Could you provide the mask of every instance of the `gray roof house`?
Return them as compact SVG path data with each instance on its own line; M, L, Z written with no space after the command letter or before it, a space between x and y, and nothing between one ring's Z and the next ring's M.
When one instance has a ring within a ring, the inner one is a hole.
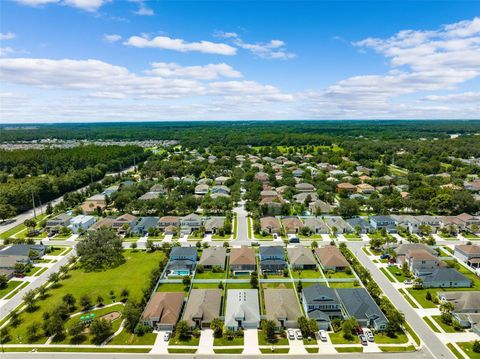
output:
M188 299L182 319L185 320L190 327L209 328L212 320L220 316L222 299L222 289L192 289L189 295Z
M214 268L212 267L216 266L225 269L226 259L227 253L226 248L222 247L208 247L203 250L199 263L201 265L206 269Z
M456 270L452 268L447 268L439 267L433 273L417 276L422 279L422 288L466 288L471 287L472 281L467 277Z
M338 318L342 318L341 307L341 303L337 296L335 289L319 284L314 284L303 289L301 295L303 307L309 319L315 319L320 329L329 330L331 319Z
M372 229L379 230L384 229L389 233L396 233L396 226L395 221L392 217L388 216L373 216L371 217L370 218L370 225L374 228Z
M180 225L182 233L190 233L194 230L197 230L201 228L202 224L202 218L198 215L194 213L192 213L188 215L180 218Z
M48 230L53 229L57 229L61 227L67 227L70 223L72 216L65 213L62 213L52 219L48 220L45 227Z
M277 273L282 271L286 268L286 264L283 246L261 246L259 249L259 253L260 265L262 273Z
M377 330L385 330L388 325L388 320L365 288L337 288L336 291L344 309L349 317L355 317L360 326L369 326Z
M227 296L225 320L225 324L226 328L236 331L240 328L249 329L254 329L259 327L260 321L259 301L257 289L231 289L227 291Z
M345 220L341 217L335 216L337 217L328 217L324 219L324 220L332 232L334 227L337 229L337 233L343 234L352 232L351 228Z
M39 258L43 256L45 253L46 248L44 245L26 244L18 244L6 248L2 250L0 250L0 257L5 256L23 256L28 257L31 250L36 252L37 253Z
M175 247L171 250L168 264L165 272L167 276L179 276L190 275L194 269L196 265L197 257L197 251L196 247Z
M313 233L318 234L327 234L329 233L329 229L328 227L322 219L318 217L310 217L304 219L304 227L308 227Z
M147 234L150 228L156 229L158 224L159 218L160 217L142 217L136 224L133 228L133 233L143 235Z
M18 263L23 264L28 264L31 262L29 257L24 255L0 255L0 269L3 270L12 270L14 269L16 264Z
M363 219L359 217L355 217L357 218L351 218L346 220L346 221L353 231L357 231L357 228L361 230L358 232L362 234L369 233L372 229L371 225L368 222Z
M317 263L313 254L310 249L302 246L297 246L295 247L291 247L287 248L288 258L292 269L317 269Z
M205 233L216 233L219 229L224 227L225 219L225 217L213 217L215 218L210 218L206 220L204 225L205 229Z

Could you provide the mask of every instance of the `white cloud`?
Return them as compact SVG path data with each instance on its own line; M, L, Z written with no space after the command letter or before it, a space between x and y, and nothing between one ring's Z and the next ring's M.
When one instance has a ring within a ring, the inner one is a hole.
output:
M16 52L13 48L9 47L0 47L0 57L4 57L14 53Z
M103 36L103 40L106 42L110 43L114 43L121 40L122 38L123 37L117 34L104 34Z
M151 8L147 6L144 0L128 0L131 2L136 3L138 4L138 8L135 12L134 10L134 14L142 16L151 16L155 15L155 12Z
M36 7L46 5L53 4L57 4L64 5L80 9L85 11L92 12L96 11L105 4L112 0L14 0L18 3L23 5Z
M12 40L12 38L13 40L16 36L17 35L11 32L9 32L7 33L0 33L0 41Z
M243 76L240 72L232 68L231 66L224 63L210 64L203 66L191 66L183 67L177 64L173 63L156 62L152 64L152 70L147 71L148 74L169 78L174 77L184 77L202 80L212 80L220 77L237 78Z
M249 51L255 55L261 58L270 59L291 59L296 57L296 55L287 51L285 48L285 43L281 40L271 40L266 43L247 43L243 41L237 33L231 32L216 32L214 36L227 39L231 39L235 45L241 48Z
M459 93L444 95L430 95L425 97L421 99L422 101L441 102L451 102L455 104L462 103L480 103L480 92L465 92L463 93Z
M187 42L182 39L175 39L165 36L158 36L151 39L145 36L132 36L123 44L140 48L156 48L184 52L197 52L222 55L235 55L237 49L227 44L219 43L214 43L209 41L191 42Z

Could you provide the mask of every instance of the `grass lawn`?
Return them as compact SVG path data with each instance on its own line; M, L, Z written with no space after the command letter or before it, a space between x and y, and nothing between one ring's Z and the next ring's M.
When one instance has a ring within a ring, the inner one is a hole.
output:
M335 348L337 352L342 353L362 352L363 352L363 347L338 347L336 348Z
M423 308L436 308L436 305L432 302L425 299L427 291L430 291L432 298L436 296L436 292L441 289L437 289L433 288L427 289L418 289L408 288L407 290Z
M379 333L375 334L375 343L380 344L403 344L408 342L408 338L406 334L402 332L398 333L396 333L396 337L390 337L383 333Z
M313 347L311 348L305 348L307 352L312 354L313 353L317 353L319 352L319 348L315 348Z
M270 348L260 348L261 353L264 354L286 354L289 352L289 348L274 348L273 350Z
M405 291L404 289L399 289L399 292L403 295L405 299L413 308L417 309L418 307L408 295Z
M237 349L214 349L214 353L219 354L242 354L243 350L243 348L239 348Z
M291 271L293 278L321 278L322 276L320 271L318 270L309 269L305 269L303 270L293 270Z
M218 287L218 283L196 283L192 284L192 289L217 289Z
M361 238L361 236L355 233L348 233L343 235L345 236L344 237L348 239L355 240L360 240Z
M288 340L286 337L283 337L279 335L278 334L273 342L273 343L267 340L262 330L258 330L258 339L259 345L289 345Z
M251 287L250 283L227 283L227 285L226 290L233 289L251 289Z
M325 273L325 277L328 279L333 278L341 278L339 279L346 278L355 278L355 277L352 272L352 274L348 274L344 271L337 271L334 273Z
M415 347L412 345L408 346L379 346L379 349L383 352L400 352L415 351Z
M226 278L226 272L221 273L215 273L212 271L206 271L206 270L202 273L200 273L196 272L195 277L195 279L222 279Z
M148 348L107 348L103 347L95 348L80 348L76 347L54 348L48 348L45 347L36 349L39 352L84 352L88 353L92 352L93 353L97 352L116 353L116 352L123 353L147 353L152 349Z
M170 339L169 344L175 346L175 345L192 346L198 346L200 337L194 337L193 335L186 339L181 339L179 336L175 335Z
M480 353L475 353L472 348L473 344L472 342L461 342L457 343L459 346L470 358L475 359L479 359L480 357Z
M447 333L452 333L461 332L464 330L458 330L460 331L455 330L453 326L451 325L446 324L441 320L441 316L432 316L432 319L435 320L442 329Z
M367 247L362 247L362 251L369 256L372 256L372 254L368 249Z
M382 267L381 269L380 267L380 270L387 278L390 282L395 282L395 279L393 278L392 277L387 270L387 269Z
M36 266L32 267L30 271L28 272L24 272L25 276L32 276L34 275L39 271L44 268L46 267L34 267Z
M185 349L177 348L179 349L173 348L168 348L168 353L170 353L177 354L175 353L181 354L179 353L188 354L193 354L198 350L196 349Z
M147 333L141 336L136 335L128 332L124 329L121 333L113 338L107 345L153 345L158 334L151 333Z
M184 286L182 283L161 283L157 289L157 292L184 292L185 287Z
M390 266L386 268L399 282L403 282L407 279L401 269L395 266Z
M0 239L6 239L11 237L15 234L21 231L26 229L25 225L24 224L20 224L20 225L14 227L9 230L4 232L5 233L0 234Z
M329 334L332 344L357 344L359 343L359 339L358 336L354 335L353 336L352 340L348 340L344 338L343 334L343 330L341 330L335 333L329 333Z
M229 240L232 236L232 234L223 235L223 236L217 234L213 234L215 235L212 235L212 239L215 240Z
M20 285L16 287L16 288L3 298L4 299L10 299L14 296L22 289L27 286L30 282L26 281L25 281Z
M11 281L7 282L7 286L5 288L1 289L0 290L0 299L2 298L19 286L22 282L23 281L9 280Z
M84 272L81 268L77 267L69 271L68 276L60 281L57 288L49 289L45 299L37 301L38 309L30 313L21 313L19 317L21 324L16 328L10 328L11 338L12 343L27 343L26 328L33 322L43 323L43 313L49 311L61 302L61 298L66 294L71 292L78 301L82 295L87 295L94 301L100 294L104 299L106 304L113 302L109 294L112 289L117 296L124 287L129 290L131 299L137 301L142 297L142 290L147 285L151 271L158 266L158 264L165 254L159 251L151 253L141 252L132 252L126 251L125 256L126 262L118 267L101 272ZM47 338L41 336L35 343L45 342ZM118 301L118 297L113 300Z
M460 352L456 347L454 347L452 343L447 343L447 346L452 352L455 356L455 357L459 359L463 359L464 358L462 354Z
M359 285L355 286L355 282L328 282L330 287L333 288L355 288L359 287ZM305 284L303 284L304 286L305 288Z
M48 270L48 267L44 267L42 268L38 271L36 272L34 276L37 277L44 273L44 272Z
M214 338L214 346L239 346L244 344L244 337L239 337L235 336L232 340L228 340L228 339L224 337L220 338Z
M407 331L414 340L416 344L416 345L420 345L420 340L417 334L416 333L410 326L406 321L404 324L404 329L408 330Z
M432 330L432 331L436 333L440 333L440 331L434 324L430 318L426 316L424 316L423 319Z
M57 256L61 254L67 247L63 246L50 246L51 248L51 252L47 253L46 254L46 255L51 256Z

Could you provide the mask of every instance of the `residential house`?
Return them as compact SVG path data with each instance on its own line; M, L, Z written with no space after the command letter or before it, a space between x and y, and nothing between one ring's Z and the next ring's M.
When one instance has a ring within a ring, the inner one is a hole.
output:
M374 230L380 230L384 229L389 233L396 233L396 228L395 221L392 217L388 216L374 216L370 217L370 224Z
M139 197L138 200L143 201L155 200L155 199L159 198L160 194L161 193L155 192L146 192L146 193Z
M287 247L287 252L289 261L292 269L296 270L303 269L317 269L317 263L311 249L303 246L297 246L295 247Z
M285 233L290 234L294 234L299 233L301 227L302 229L303 225L303 224L301 220L297 217L286 217L282 218L282 224L285 230Z
M378 331L387 329L388 325L388 320L365 288L337 288L336 290L337 294L348 317L354 317L360 326L365 327L370 327Z
M188 215L180 218L180 228L182 233L189 234L193 231L198 230L202 227L202 218L198 215L194 213L192 213Z
M403 265L404 261L405 263L407 253L411 250L422 250L426 251L430 254L433 255L437 255L437 252L431 247L425 244L421 243L403 243L394 248L394 251L396 255L396 261L398 265Z
M220 176L216 178L215 179L215 184L218 185L225 185L228 180L230 180L230 177L224 176Z
M268 182L269 178L269 175L267 173L263 172L258 172L254 175L254 179L261 182Z
M230 190L227 186L221 185L217 185L212 187L212 194L217 194L230 195Z
M361 183L356 186L357 188L357 192L364 194L370 194L374 192L375 190L375 188L369 184L365 183Z
M315 249L315 253L323 269L327 270L342 271L349 267L349 264L339 249L335 246L331 245L320 247Z
M293 171L292 172L293 177L297 178L301 178L303 176L304 172L305 171L301 169L297 169Z
M73 233L77 234L84 231L88 230L96 221L96 219L94 216L84 215L78 215L71 219L70 223L68 227Z
M420 225L422 225L421 221L419 221L416 217L409 215L391 215L391 217L395 222L396 227L401 226L408 230L410 234L411 233L415 234L420 232Z
M364 234L369 233L372 229L371 225L366 221L363 218L357 217L353 218L351 218L346 220L347 223L353 231L357 232L357 229L359 234Z
M266 288L264 291L265 308L266 320L270 320L275 323L275 327L278 331L285 328L294 328L298 326L297 320L303 315L300 309L296 295L293 289L273 288Z
M205 222L204 226L205 230L205 233L213 233L211 234L217 233L219 229L224 227L225 221L225 217L214 217L212 218L208 218Z
M480 246L474 245L456 245L454 249L454 256L459 260L474 268L480 268Z
M409 269L413 274L417 276L430 273L434 271L439 267L441 262L433 255L424 249L412 249L408 250L405 256L405 260L408 265Z
M313 192L315 191L315 187L312 184L308 183L302 182L295 185L295 189L299 192Z
M337 234L343 234L352 232L352 229L346 221L341 217L335 216L337 217L325 217L324 220L327 225L330 229L332 233Z
M46 250L46 246L39 244L40 245L34 244L14 244L14 245L4 248L0 251L0 259L4 256L21 256L35 258L40 258L45 254Z
M197 251L196 247L173 247L170 253L169 260L167 267L165 272L167 276L180 276L191 275L196 266L197 258Z
M135 225L132 230L134 234L138 234L142 236L144 236L149 233L149 230L152 229L154 230L157 229L158 221L159 221L159 217L154 217L148 216L150 217L142 217Z
M281 228L279 220L275 217L264 217L260 219L261 230L266 232L269 234L280 234L281 230Z
M414 217L420 222L420 225L423 225L431 227L434 233L441 227L441 222L440 218L436 216L424 215Z
M453 306L452 315L454 319L458 321L463 328L472 328L475 333L479 334L478 328L479 330L478 324L480 320L480 291L451 291L447 292L438 292L437 295L441 303L450 302Z
M58 230L63 227L68 227L71 221L72 217L71 215L64 213L62 213L53 218L48 220L45 227L48 231L54 230Z
M112 224L112 229L116 230L119 234L125 234L131 230L135 225L137 221L137 217L127 213L120 216L115 219Z
M262 273L278 273L282 272L286 268L286 264L284 251L283 246L260 246L259 249L259 253L260 265Z
M293 197L293 198L296 203L300 203L304 204L314 202L318 200L318 196L316 192L300 192L302 193L295 194Z
M106 217L101 219L92 225L88 228L88 231L96 231L100 229L104 229L106 228L111 229L115 219L110 217Z
M118 185L114 185L109 187L102 192L105 196L111 197L111 195L117 192L119 188L119 186Z
M327 234L329 233L329 229L328 227L322 219L318 217L309 217L304 219L304 222L303 227L307 227L315 234Z
M83 212L83 213L90 214L95 212L98 210L102 211L105 210L106 206L106 201L105 194L98 194L92 196L88 198L82 203L81 208Z
M279 195L276 191L272 190L264 190L260 192L260 197L263 201L263 199L272 198L278 198L279 196Z
M260 206L265 207L266 207L267 211L263 213L270 215L277 215L281 214L283 201L278 198L265 198L260 201Z
M319 328L327 331L330 327L331 320L335 318L342 318L341 308L341 304L337 296L335 289L317 283L309 286L303 289L301 295L302 303L306 314L309 319L315 319Z
M353 193L357 192L357 187L354 185L350 183L346 182L341 182L343 183L338 183L336 186L336 192L348 192L353 194Z
M256 257L254 249L246 246L240 247L235 247L231 249L230 256L230 269L234 276L235 275L250 274L256 270Z
M159 219L158 226L159 229L166 234L173 234L177 231L176 230L180 225L180 217L176 216L164 216Z
M144 310L141 316L141 322L145 325L147 325L156 330L172 330L177 322L180 316L184 301L184 292L155 292L151 297Z
M3 254L1 250L0 252L0 270L15 270L16 263L17 264L21 264L26 265L32 262L28 255L13 255Z
M471 287L472 281L467 277L456 270L452 268L439 267L431 273L418 276L422 281L422 288L466 288Z
M161 194L159 195L163 195L167 193L166 189L160 184L156 184L152 186L149 191L151 192L155 192Z
M203 328L209 328L212 321L220 316L221 312L222 296L222 289L192 289L189 295L182 319L186 321L189 327L194 328L194 327Z
M200 259L199 264L203 266L204 269L211 269L214 267L218 267L224 270L226 265L226 261L227 253L226 248L222 247L208 247L203 250L202 255Z
M334 206L321 200L315 200L317 201L312 201L308 206L311 213L316 215L326 213L332 213L335 208Z
M230 330L236 331L241 328L246 329L255 329L259 327L260 323L260 317L258 293L258 289L229 289L227 292L227 296L225 320L225 327Z

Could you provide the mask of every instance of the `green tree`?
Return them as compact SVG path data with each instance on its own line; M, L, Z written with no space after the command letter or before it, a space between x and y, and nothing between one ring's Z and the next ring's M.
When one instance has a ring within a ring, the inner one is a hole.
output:
M62 298L63 303L65 303L70 311L71 311L75 308L76 300L72 293L66 293Z
M100 344L110 336L113 334L112 325L110 321L103 319L99 318L95 318L92 322L90 326L90 332L93 336L92 342L96 344Z
M142 312L142 310L141 306L137 303L131 301L127 301L125 308L123 312L123 316L125 319L125 329L131 333L133 333L140 317Z
M88 233L88 237L78 243L77 248L77 252L80 257L80 262L86 271L99 271L118 266L125 261L123 254L122 242L115 232L109 229L103 228L97 231Z
M358 326L357 320L353 317L349 317L351 318L346 319L342 324L343 335L346 340L352 340L354 331Z
M186 339L190 337L190 329L186 321L184 320L182 320L178 322L175 329L177 334L180 339Z
M80 301L80 305L85 309L90 308L92 305L92 301L89 295L85 294L81 296Z
M276 326L274 321L270 320L263 320L262 323L262 329L265 336L268 341L273 341L275 338L275 330Z
M223 322L218 318L214 318L211 322L210 324L210 328L213 330L215 339L216 338L221 338L223 334Z
M36 322L32 322L26 329L27 339L29 342L34 342L37 338L39 336L39 332L41 327L40 323Z

